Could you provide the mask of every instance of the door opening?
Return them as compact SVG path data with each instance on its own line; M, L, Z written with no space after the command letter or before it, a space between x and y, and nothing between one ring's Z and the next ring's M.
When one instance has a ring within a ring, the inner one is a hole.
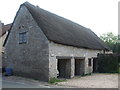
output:
M97 62L97 58L93 58L93 73L96 73L97 71L98 66Z

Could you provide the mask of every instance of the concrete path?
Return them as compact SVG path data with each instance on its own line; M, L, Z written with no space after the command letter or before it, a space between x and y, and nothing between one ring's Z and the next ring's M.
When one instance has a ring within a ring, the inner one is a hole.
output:
M65 82L59 82L58 85L68 86L72 87L81 88L118 88L118 74L93 74L89 76L80 77L76 77L72 79L70 79Z

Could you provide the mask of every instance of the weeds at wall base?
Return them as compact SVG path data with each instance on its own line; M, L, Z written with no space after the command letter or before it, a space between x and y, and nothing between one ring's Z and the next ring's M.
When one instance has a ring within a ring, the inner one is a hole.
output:
M57 82L63 82L67 80L63 80L55 78L51 78L48 82L50 84L57 84Z

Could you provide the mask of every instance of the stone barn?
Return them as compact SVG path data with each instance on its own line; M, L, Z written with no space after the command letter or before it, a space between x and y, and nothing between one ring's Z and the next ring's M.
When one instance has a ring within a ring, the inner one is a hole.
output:
M78 24L64 18L47 11L42 9L27 2L24 2L20 7L16 15L14 20L10 31L6 39L4 44L5 48L6 66L13 69L13 74L26 77L33 78L40 80L47 81L51 78L55 77L56 78L71 78L77 75L81 75L91 73L93 72L93 59L96 58L98 53L102 53L110 49L98 38L96 34L89 29L82 26Z

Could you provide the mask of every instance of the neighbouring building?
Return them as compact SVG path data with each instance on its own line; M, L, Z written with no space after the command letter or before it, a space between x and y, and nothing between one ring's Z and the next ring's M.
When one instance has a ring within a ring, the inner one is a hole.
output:
M94 71L95 65L95 57L96 59L98 53L102 53L109 50L109 49L97 35L89 29L82 26L78 24L64 18L47 11L42 9L27 2L24 2L20 7L16 15L10 31L6 39L4 44L5 48L6 66L12 68L15 75L18 75L26 77L33 78L45 81L47 81L51 78L55 77L66 78L71 78L75 76L76 75L81 75L91 73Z
M0 69L2 68L2 41L0 37L0 44L1 46L0 46ZM0 21L0 31L2 31L2 22ZM0 70L1 71L1 70Z
M0 49L0 70L2 67L2 58L4 51L4 49L3 44L5 40L9 30L10 30L11 24L3 25L5 24L0 21L0 46L1 44Z

